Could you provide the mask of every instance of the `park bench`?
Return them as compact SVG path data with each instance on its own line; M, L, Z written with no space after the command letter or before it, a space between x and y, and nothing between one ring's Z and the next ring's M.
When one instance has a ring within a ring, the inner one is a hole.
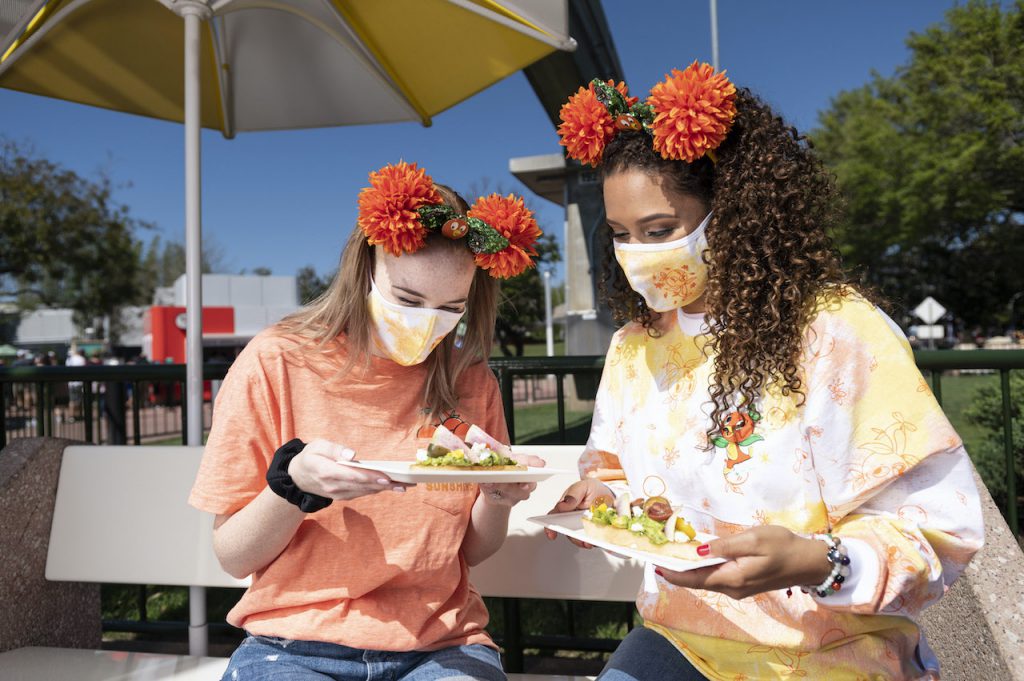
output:
M192 509L185 502L199 465L203 448L174 446L68 446L63 452L45 563L45 580L54 583L107 583L172 585L196 587L245 587L248 581L235 579L221 569L212 549L212 516ZM574 471L581 446L535 446L516 449L544 457L550 466L568 471L543 482L530 500L514 508L509 538L497 554L472 570L472 582L484 596L619 601L633 601L642 576L641 566L598 551L580 551L566 541L547 542L540 528L525 518L546 513L555 499L578 477ZM227 658L174 655L31 645L0 654L0 679L67 679L163 679L185 680L218 678L227 664ZM513 673L510 678L523 680L587 678ZM22 603L22 608L36 607L35 603Z

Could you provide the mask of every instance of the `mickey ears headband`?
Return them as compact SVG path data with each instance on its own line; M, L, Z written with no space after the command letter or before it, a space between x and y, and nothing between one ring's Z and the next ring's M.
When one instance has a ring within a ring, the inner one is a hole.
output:
M642 130L652 136L654 149L665 159L692 162L706 155L715 163L714 150L722 143L731 128L736 112L735 104L736 88L726 77L724 72L715 72L712 66L695 61L682 72L675 68L664 80L653 87L646 102L630 96L624 83L594 79L586 88L581 87L561 109L558 131L569 157L594 167L600 164L606 144L621 130Z
M516 276L535 265L533 259L537 254L534 245L542 234L531 211L525 207L523 199L510 194L506 197L495 194L479 198L465 216L445 204L430 176L414 163L401 162L385 166L369 175L370 186L360 191L358 225L372 245L379 245L394 256L415 252L424 247L429 232L438 232L452 240L464 239L478 266L487 271L492 277L506 279Z

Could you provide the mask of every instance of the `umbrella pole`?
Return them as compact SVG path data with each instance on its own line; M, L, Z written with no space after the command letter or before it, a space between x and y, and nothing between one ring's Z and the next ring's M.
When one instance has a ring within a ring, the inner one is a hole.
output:
M185 66L185 149L186 261L186 386L187 446L199 446L203 444L203 376L201 268L201 205L200 138L201 128L200 105L201 97L200 74L201 52L200 33L202 20L210 16L210 9L201 3L183 3L179 11L184 20L185 36L184 54ZM206 655L208 650L208 636L205 587L189 586L189 654L194 655Z

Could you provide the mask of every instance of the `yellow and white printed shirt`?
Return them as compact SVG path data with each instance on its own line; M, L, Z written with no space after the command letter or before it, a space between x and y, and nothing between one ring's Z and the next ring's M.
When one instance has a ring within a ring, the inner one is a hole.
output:
M737 601L718 593L676 587L655 576L650 567L637 603L646 624L669 638L702 673L714 680L804 678L839 680L938 679L938 666L912 618L946 591L983 543L983 523L972 468L962 444L915 365L907 339L880 310L852 291L822 299L805 335L802 362L806 402L772 389L751 409L736 408L709 440L710 413L708 389L714 361L703 353L707 337L703 317L677 311L678 324L656 339L636 323L625 326L613 337L599 389L591 434L580 464L581 475L602 478L617 492L628 486L633 496L664 495L699 530L723 537L759 525L780 525L802 535L832 530L850 549L853 573L841 592L821 599L800 593L770 592Z

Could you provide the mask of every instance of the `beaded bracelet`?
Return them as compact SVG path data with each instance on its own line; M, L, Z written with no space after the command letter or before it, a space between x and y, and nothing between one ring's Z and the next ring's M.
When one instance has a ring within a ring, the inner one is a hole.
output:
M815 534L812 538L825 542L829 547L826 558L832 566L832 570L828 577L818 586L812 586L800 587L804 593L812 593L822 598L829 596L841 590L844 583L851 573L849 554L847 548L843 546L840 539L830 534Z

